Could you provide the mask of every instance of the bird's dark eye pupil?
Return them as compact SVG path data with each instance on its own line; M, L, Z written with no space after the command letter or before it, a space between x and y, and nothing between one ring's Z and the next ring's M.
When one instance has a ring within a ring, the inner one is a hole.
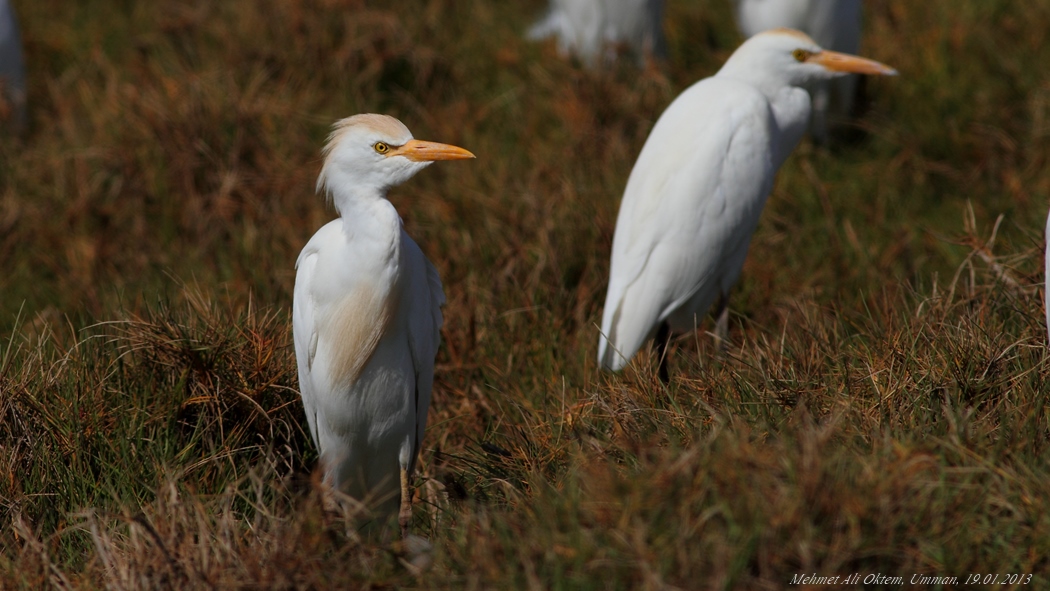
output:
M810 53L803 49L797 49L793 51L793 57L799 62L804 62Z

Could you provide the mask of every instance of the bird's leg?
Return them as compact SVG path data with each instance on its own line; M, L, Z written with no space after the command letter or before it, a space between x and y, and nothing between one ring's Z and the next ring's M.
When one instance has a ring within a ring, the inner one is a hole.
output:
M669 325L665 322L661 322L655 337L656 352L659 360L659 367L658 374L662 383L669 384L668 359L668 348L671 336Z
M716 353L719 357L724 354L728 348L729 311L728 306L728 295L724 293L719 296L715 314L716 318L714 335L714 339L717 351Z
M400 484L401 490L400 499L399 522L402 540L408 536L408 529L412 514L412 502L410 492L408 470L404 467L400 467Z

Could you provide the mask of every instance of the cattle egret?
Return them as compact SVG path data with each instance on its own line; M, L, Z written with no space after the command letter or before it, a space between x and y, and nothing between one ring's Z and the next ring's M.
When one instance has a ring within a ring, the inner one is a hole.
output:
M327 483L359 499L369 497L387 499L383 508L391 513L393 501L400 498L399 524L405 537L411 513L409 482L424 434L442 322L440 307L445 300L438 272L404 230L398 213L386 197L388 190L412 177L434 161L473 158L471 152L454 146L416 140L400 120L384 115L364 114L337 121L324 150L324 162L316 188L329 196L340 216L314 234L298 257L293 306L293 330L301 393L311 435L318 448Z
M15 129L19 130L26 125L26 85L20 33L14 10L8 0L0 0L0 98L0 112L11 120Z
M629 177L619 213L612 246L610 277L598 349L599 366L619 371L646 341L656 336L661 355L660 376L668 381L663 351L669 331L694 330L700 315L719 299L717 334L724 336L728 321L726 307L729 290L738 279L752 235L778 169L803 136L810 109L810 96L800 87L812 81L830 79L848 72L893 75L897 71L878 62L823 49L801 32L783 29L757 34L738 48L718 73L691 86L676 98L656 122Z
M547 15L529 29L527 37L532 40L556 37L559 52L564 56L575 55L588 66L593 67L615 59L616 46L625 45L631 48L643 63L648 58L663 58L666 52L662 26L663 0L552 0Z
M861 0L736 0L736 14L739 28L746 38L766 30L785 27L799 30L806 33L820 46L831 50L853 54L858 52L861 38ZM812 134L819 142L827 139L829 115L848 116L852 110L857 82L857 76L845 76L833 81L819 81L811 87L813 113L810 128Z

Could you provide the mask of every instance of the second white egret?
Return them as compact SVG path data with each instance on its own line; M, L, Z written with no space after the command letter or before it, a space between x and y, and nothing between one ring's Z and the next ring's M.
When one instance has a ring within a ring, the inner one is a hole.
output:
M756 35L742 44L716 74L693 85L680 94L657 120L629 176L614 232L609 283L598 346L598 365L609 370L621 370L647 340L657 337L657 346L663 348L671 331L693 331L704 313L718 300L718 333L724 336L727 326L727 297L742 268L752 236L778 169L803 136L810 113L810 97L802 85L851 73L894 75L896 70L871 60L823 49L805 34L781 28ZM660 376L667 382L666 358L661 349Z

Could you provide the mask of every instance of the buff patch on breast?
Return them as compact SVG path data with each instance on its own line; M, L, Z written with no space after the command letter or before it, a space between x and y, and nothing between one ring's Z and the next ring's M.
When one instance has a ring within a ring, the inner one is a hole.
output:
M324 345L320 350L325 350L331 373L332 384L339 387L349 387L358 379L374 353L394 313L395 299L388 293L383 293L372 285L363 285L357 287L332 308L332 312L319 319L319 339Z

